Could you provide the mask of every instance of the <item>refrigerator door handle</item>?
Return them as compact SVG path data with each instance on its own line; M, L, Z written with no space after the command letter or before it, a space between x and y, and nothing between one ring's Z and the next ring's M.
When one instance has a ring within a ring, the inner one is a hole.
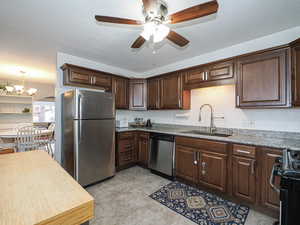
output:
M78 118L80 121L82 113L81 100L82 97L79 93L78 97L78 101L77 102L78 106L77 104L78 110Z
M81 120L78 120L78 141L79 145L81 141L81 135L82 131Z

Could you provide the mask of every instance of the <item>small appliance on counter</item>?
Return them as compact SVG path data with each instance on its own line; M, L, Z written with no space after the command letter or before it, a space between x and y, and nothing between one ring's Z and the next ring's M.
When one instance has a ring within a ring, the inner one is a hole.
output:
M151 128L152 126L152 124L150 119L148 119L146 123L146 127Z
M300 152L296 151L292 151L287 149L283 151L283 157L277 159L274 165L270 179L270 184L273 189L280 195L280 217L279 221L274 224L286 225L293 225L298 224L299 219L300 197ZM280 188L276 187L274 183L275 176L281 176Z
M135 128L141 127L145 127L146 125L146 124L143 118L135 118L133 123L130 123L131 128L132 127L137 127Z
M127 119L119 119L121 120L116 120L116 127L119 128L126 128L130 125L129 124Z

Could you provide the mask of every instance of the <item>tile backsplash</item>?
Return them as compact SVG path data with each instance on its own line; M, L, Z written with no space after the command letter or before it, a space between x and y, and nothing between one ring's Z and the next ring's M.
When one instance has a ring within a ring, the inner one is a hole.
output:
M235 85L228 85L226 86L212 87L192 90L191 97L191 110L172 110L140 111L117 110L117 119L127 118L130 122L134 120L135 117L141 117L145 119L150 119L156 123L202 126L209 126L210 120L210 113L208 108L204 108L202 112L203 121L199 122L199 109L202 104L211 104L215 111L214 115L217 117L224 117L224 119L215 119L215 123L216 127L250 129L265 130L281 131L300 132L300 108L282 109L239 109L235 107Z

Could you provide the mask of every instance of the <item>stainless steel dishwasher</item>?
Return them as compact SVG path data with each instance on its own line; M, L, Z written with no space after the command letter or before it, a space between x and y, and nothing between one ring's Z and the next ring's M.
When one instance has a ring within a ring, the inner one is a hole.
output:
M175 149L175 145L174 136L165 134L156 133L152 133L150 136L150 143L149 162L149 166L151 170L167 176L172 178L174 174L174 169Z

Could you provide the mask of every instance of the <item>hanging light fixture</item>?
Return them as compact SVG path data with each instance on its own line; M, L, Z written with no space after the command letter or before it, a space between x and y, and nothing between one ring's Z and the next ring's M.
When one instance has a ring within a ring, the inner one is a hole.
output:
M22 85L14 85L14 90L15 88L16 93L20 95L21 94L24 92L24 86Z
M31 96L35 95L37 93L37 89L35 88L31 88L27 90L27 93Z

